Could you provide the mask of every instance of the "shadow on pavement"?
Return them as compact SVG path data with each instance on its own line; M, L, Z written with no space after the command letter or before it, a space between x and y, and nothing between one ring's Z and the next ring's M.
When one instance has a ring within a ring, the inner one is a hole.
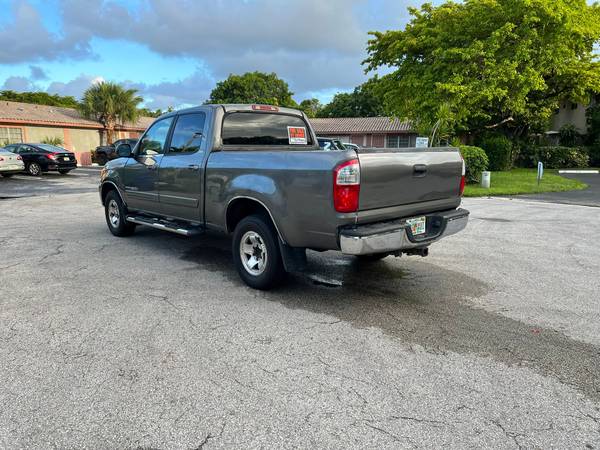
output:
M398 259L391 257L376 263L364 264L353 258L330 252L322 254L309 251L309 267L307 273L289 275L280 288L262 294L266 300L279 303L290 309L299 309L334 316L335 320L319 322L313 326L332 326L343 321L359 328L376 328L397 339L413 351L423 350L437 354L452 352L464 354L472 353L494 359L510 366L525 366L545 376L550 376L575 387L592 399L600 400L600 348L574 340L559 332L520 322L473 306L468 300L484 296L490 289L485 283L459 271L443 268L416 257ZM197 270L220 272L243 289L248 289L240 281L234 269L229 239L220 237L201 237L188 241L169 235L169 239L184 241L189 247L178 256L184 260L198 264ZM152 246L151 240L141 244Z

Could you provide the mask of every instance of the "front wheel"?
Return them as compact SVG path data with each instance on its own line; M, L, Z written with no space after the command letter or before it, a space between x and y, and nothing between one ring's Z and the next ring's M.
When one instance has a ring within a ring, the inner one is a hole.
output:
M126 221L127 210L120 197L117 192L113 190L107 194L105 201L105 215L107 224L110 231L114 236L121 237L131 236L135 230L135 224Z
M252 215L245 218L236 226L233 237L233 256L235 265L239 275L246 284L253 288L263 290L271 289L279 283L285 274L281 255L277 240L277 233L269 218L262 215Z

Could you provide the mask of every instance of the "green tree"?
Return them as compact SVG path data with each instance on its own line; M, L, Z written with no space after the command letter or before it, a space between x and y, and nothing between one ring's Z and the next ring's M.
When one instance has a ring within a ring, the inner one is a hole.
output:
M314 98L312 99L308 99L304 100L299 104L298 108L305 113L307 117L312 118L317 117L323 106L318 99Z
M600 6L588 5L586 0L466 0L460 3L448 2L436 7L426 2L420 9L410 8L411 20L403 31L373 32L368 47L369 56L365 61L367 72L386 65L396 70L382 78L379 87L386 107L393 115L410 120L420 129L432 129L439 119L440 105L446 105L443 112L450 110L452 117L442 119L456 131L476 131L495 129L518 136L532 128L543 128L563 98L585 101L590 92L600 92L600 66L593 47L600 39Z
M352 93L340 93L336 94L331 102L323 107L318 113L318 117L372 117L385 115L379 84L380 80L377 76L355 88Z
M274 73L269 74L258 72L249 72L242 75L237 75L231 74L227 79L217 83L217 85L212 91L208 103L217 103L266 104L287 107L298 107L292 97L294 93L290 91L288 84Z
M11 90L0 91L0 100L26 103L60 107L76 108L78 104L77 100L71 96L61 96L54 94L49 94L45 92L24 92L18 93Z
M139 115L143 117L152 117L156 118L163 114L163 111L160 109L152 110L145 107L143 108L139 108Z
M106 130L108 143L112 143L115 127L118 123L135 122L139 116L138 104L144 100L137 95L137 90L133 89L125 89L117 83L107 82L103 82L94 85L85 91L79 110L84 117L91 119L100 121Z

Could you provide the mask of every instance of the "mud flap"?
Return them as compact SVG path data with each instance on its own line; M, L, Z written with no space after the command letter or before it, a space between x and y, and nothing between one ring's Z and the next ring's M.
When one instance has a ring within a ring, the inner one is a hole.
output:
M280 238L278 239L282 258L285 270L290 273L297 272L301 272L305 270L307 265L306 248L297 248L286 245Z

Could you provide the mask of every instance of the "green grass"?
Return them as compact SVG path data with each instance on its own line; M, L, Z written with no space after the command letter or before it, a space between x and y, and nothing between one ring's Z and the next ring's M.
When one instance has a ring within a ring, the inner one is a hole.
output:
M559 192L584 189L588 187L586 184L574 179L569 179L559 176L557 170L546 170L540 185L537 182L537 169L515 169L508 172L492 172L491 179L491 189L483 189L479 184L473 184L467 185L464 195L466 197L495 196L504 195L531 194L547 192Z

